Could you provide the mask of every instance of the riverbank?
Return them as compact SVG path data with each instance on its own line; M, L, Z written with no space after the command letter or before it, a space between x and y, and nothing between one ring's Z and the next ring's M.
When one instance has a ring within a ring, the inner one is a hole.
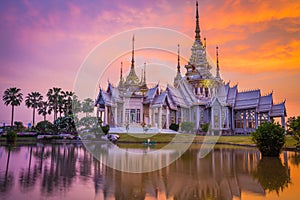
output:
M246 146L255 147L254 143L249 135L244 136L203 136L187 134L129 134L118 134L121 136L117 143L124 144L138 144L145 143L149 140L156 144L164 144L172 142L181 143L187 143L185 142L194 143L211 143L232 145L241 146ZM53 142L58 143L77 143L81 141L68 139L62 140L39 140L35 137L18 137L16 141L17 144L35 144L36 142L53 143ZM292 136L286 136L286 142L284 148L288 150L296 150L296 142ZM6 137L0 137L0 145L6 144Z

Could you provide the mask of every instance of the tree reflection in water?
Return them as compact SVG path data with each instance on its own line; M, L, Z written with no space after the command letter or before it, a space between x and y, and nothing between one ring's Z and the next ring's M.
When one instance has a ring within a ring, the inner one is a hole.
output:
M257 170L253 173L253 175L259 182L264 189L265 190L270 191L268 192L275 191L278 195L280 190L283 191L289 185L290 181L290 173L287 165L282 165L281 159L276 157L263 157L259 162L257 166Z
M28 166L26 169L22 168L19 178L20 187L23 193L24 192L28 192L34 189L35 185L38 175L38 167L35 163L32 170L31 164L32 166L32 152L33 147L31 146L29 151L29 159Z
M12 199L19 199L23 192L38 199L42 199L46 197L57 198L63 197L67 199L81 198L90 199L202 199L227 199L242 198L242 193L246 192L263 197L269 192L283 190L290 184L290 175L288 164L298 164L295 160L300 155L293 152L283 153L284 165L279 158L261 158L259 151L254 148L234 148L226 146L216 146L210 154L199 160L199 145L192 145L180 158L170 165L159 170L147 173L125 173L106 166L92 156L87 149L79 144L39 144L32 146L24 146L17 149L0 147L0 151L4 150L0 167L0 195ZM98 157L104 159L111 155L113 149L110 144L94 144L89 148L100 149L101 153ZM16 154L15 150L21 152ZM76 196L82 194L83 196Z
M6 148L7 154L6 166L5 173L4 173L0 171L0 192L3 193L8 192L12 187L14 183L14 179L13 172L11 171L9 171L9 166L10 162L11 152L13 151L14 147L12 145L8 145Z
M290 158L292 164L298 166L299 166L300 162L300 153L298 152L293 152L293 153Z

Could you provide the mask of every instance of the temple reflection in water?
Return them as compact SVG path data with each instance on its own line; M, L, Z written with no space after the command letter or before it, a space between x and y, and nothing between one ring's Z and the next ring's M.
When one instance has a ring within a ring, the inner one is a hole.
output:
M115 170L102 164L96 159L82 145L45 145L41 144L36 146L25 146L16 148L0 147L0 188L1 196L5 199L20 199L24 195L28 195L35 199L39 199L43 197L52 197L72 199L183 199L225 199L242 198L245 192L263 197L273 190L284 191L290 182L296 183L295 180L290 181L290 163L297 166L299 155L292 152L283 154L282 161L278 160L265 162L261 159L260 154L256 149L248 148L217 147L204 158L198 159L200 145L193 145L177 160L167 167L148 173L127 173ZM277 180L271 180L272 187L264 184L264 176L269 171ZM279 181L278 177L286 177Z

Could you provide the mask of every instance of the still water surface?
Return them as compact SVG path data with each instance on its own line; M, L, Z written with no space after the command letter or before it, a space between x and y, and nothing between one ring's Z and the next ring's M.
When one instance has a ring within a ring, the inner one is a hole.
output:
M16 147L0 146L0 199L79 199L125 199L149 199L180 199L264 199L300 199L300 154L295 152L283 152L280 159L272 158L261 158L259 152L254 148L250 148L226 146L217 146L204 158L198 159L200 145L193 145L177 160L167 167L148 173L126 173L115 170L102 164L91 155L82 144L38 144L37 145Z

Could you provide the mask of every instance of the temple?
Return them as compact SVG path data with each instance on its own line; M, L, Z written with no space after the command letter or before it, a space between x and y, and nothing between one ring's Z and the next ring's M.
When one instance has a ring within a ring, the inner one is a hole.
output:
M122 64L121 62L120 79L118 85L114 86L109 82L106 90L100 89L99 93L95 101L98 116L105 124L109 124L112 127L124 127L128 125L135 127L141 127L141 123L160 129L168 129L172 122L179 125L183 122L193 122L195 131L200 131L203 124L210 124L210 130L217 130L222 132L222 134L247 134L254 131L263 122L278 118L284 128L286 114L285 101L278 104L273 104L273 93L262 95L260 89L245 91L238 91L238 85L231 86L223 81L220 73L218 47L216 47L216 75L211 74L212 66L208 63L206 47L206 37L202 42L200 31L198 8L198 1L196 4L196 17L195 40L191 49L191 55L188 63L184 66L186 71L183 76L181 71L179 45L178 47L177 72L175 76L173 86L169 85L164 90L160 89L159 84L149 88L146 81L146 62L140 79L135 73L134 46L134 35L132 39L132 54L130 71L125 80L123 77Z

